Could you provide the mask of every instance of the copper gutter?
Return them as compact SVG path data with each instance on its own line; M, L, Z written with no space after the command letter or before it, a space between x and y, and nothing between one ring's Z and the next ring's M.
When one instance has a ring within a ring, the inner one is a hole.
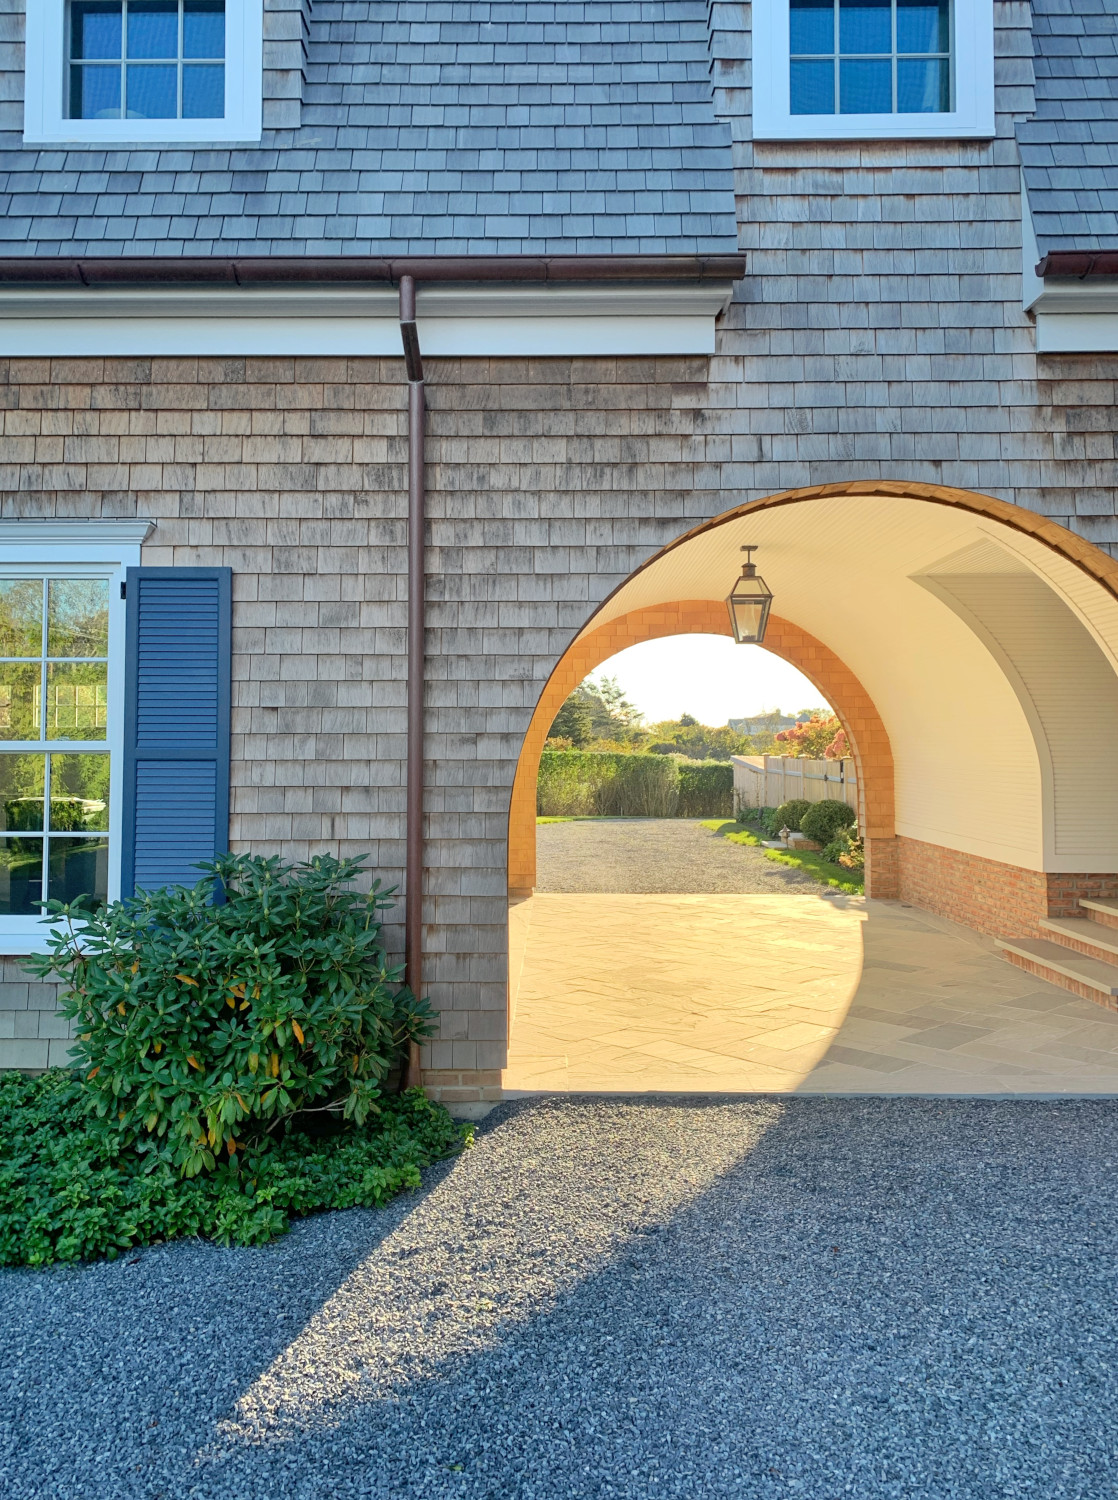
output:
M1097 252L1073 251L1051 251L1039 261L1035 268L1037 276L1043 279L1058 276L1076 277L1082 279L1098 276L1118 277L1118 252L1113 251Z
M95 286L194 284L244 287L281 284L336 283L400 284L406 276L427 283L494 282L549 284L600 282L690 282L738 280L746 273L744 255L631 255L578 256L314 257L258 257L212 258L130 257L0 258L0 284Z

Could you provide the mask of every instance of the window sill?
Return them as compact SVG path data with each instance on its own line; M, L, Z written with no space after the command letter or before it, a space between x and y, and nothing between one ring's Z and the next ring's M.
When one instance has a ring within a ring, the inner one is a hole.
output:
M23 920L16 918L0 919L0 957L21 957L48 952L47 939L51 929L51 923L34 919Z
M956 114L921 114L886 115L791 115L766 121L754 118L754 137L755 141L821 141L836 140L941 139L992 138L996 132L993 119L977 121Z
M24 130L23 143L29 146L64 144L83 147L142 145L165 145L258 144L261 138L262 130L239 119L183 120L79 120L63 119Z

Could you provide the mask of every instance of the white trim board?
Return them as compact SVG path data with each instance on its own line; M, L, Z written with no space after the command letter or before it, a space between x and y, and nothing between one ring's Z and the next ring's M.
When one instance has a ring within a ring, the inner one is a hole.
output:
M18 357L190 355L241 356L341 355L391 357L401 355L398 293L393 287L325 287L301 288L40 288L0 289L0 355ZM417 306L421 348L431 356L552 356L712 354L716 317L732 297L732 282L712 282L693 285L563 286L435 286L419 288Z
M399 320L380 317L257 318L253 317L0 319L0 357L119 356L336 356L397 357L402 353ZM489 357L714 354L716 326L712 315L670 317L494 318L419 318L420 345L424 355Z
M26 17L24 143L30 145L58 144L93 147L138 144L182 145L237 142L258 143L262 135L263 51L263 0L226 0L225 117L219 120L154 119L76 120L65 116L67 0L29 0Z
M1118 309L1112 301L1110 311L1053 312L1038 310L1036 316L1036 345L1038 354L1073 353L1101 353L1118 352Z
M949 113L792 115L790 108L790 41L789 0L754 0L752 11L752 63L753 139L759 141L989 138L995 135L994 78L994 0L954 0L953 48L955 109Z

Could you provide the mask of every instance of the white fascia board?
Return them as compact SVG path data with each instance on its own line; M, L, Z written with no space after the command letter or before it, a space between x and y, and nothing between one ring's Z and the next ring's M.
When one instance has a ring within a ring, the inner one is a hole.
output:
M393 289L68 289L0 291L0 355L34 357L94 356L241 356L345 355L375 357L400 355L397 292ZM533 356L710 354L714 352L715 319L732 294L731 282L691 286L499 287L433 287L420 290L417 308L421 348L431 356Z
M1038 309L1036 313L1036 344L1038 354L1075 353L1107 353L1118 352L1118 304L1113 302L1109 311L1053 312Z
M752 134L755 141L793 141L992 138L996 134L994 87L994 0L954 0L953 46L955 110L942 113L792 115L790 108L790 0L754 0L752 11Z
M30 0L26 13L24 144L100 147L150 145L258 144L262 136L263 46L263 0L226 0L225 116L217 120L155 120L141 119L91 120L67 118L65 108L67 56L65 0Z
M1036 274L1036 266L1039 261L1039 253L1024 179L1022 175L1020 190L1022 217L1022 300L1025 311L1033 310L1044 293L1044 281Z

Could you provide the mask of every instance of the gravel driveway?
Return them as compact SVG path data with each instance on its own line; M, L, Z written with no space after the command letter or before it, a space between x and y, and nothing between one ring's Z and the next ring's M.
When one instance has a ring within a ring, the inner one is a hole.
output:
M777 894L783 891L817 894L826 889L803 873L768 860L758 848L728 843L690 819L616 819L574 820L537 826L537 891L570 893L749 894Z
M432 1174L423 1193L380 1212L356 1211L310 1219L274 1246L250 1252L183 1244L80 1270L0 1275L0 1492L9 1500L346 1500L356 1496L444 1500L553 1500L800 1496L805 1500L990 1500L1110 1497L1118 1442L1118 1378L1115 1367L1118 1110L1112 1103L962 1100L592 1101L575 1099L506 1104L488 1118L473 1152Z

